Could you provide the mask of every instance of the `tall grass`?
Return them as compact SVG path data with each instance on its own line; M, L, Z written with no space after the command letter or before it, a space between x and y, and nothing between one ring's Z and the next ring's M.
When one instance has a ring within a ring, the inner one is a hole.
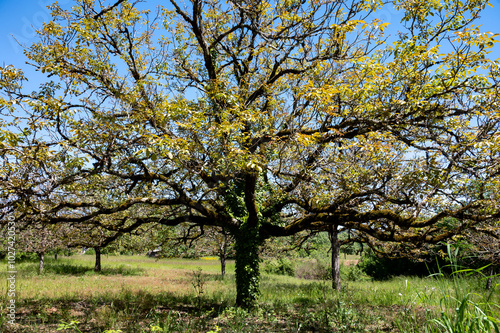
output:
M499 327L500 323L500 308L499 304L492 301L493 294L498 285L490 291L483 294L476 292L472 289L470 281L472 277L477 279L485 276L482 272L485 267L478 269L461 268L457 261L458 249L453 250L448 243L447 251L450 263L451 273L447 278L440 267L438 272L432 275L436 280L440 297L439 298L439 308L440 312L438 316L429 320L425 330L428 332L463 333L488 333L493 332L500 333Z
M500 297L498 284L488 292L482 284L487 277L483 274L484 268L478 269L462 268L458 263L458 249L454 249L448 244L447 251L449 264L438 268L438 272L430 275L425 279L419 279L427 282L426 286L418 286L418 280L406 280L407 295L411 295L407 300L407 304L394 321L400 332L452 333L499 333L499 327L500 309L499 305ZM418 323L424 322L423 326Z

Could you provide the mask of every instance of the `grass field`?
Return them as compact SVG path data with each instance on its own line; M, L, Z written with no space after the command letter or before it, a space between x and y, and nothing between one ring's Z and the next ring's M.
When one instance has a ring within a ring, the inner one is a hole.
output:
M497 279L491 292L484 291L484 281L476 276L457 279L425 278L395 278L389 281L375 282L360 277L353 265L344 267L343 290L341 294L332 291L328 281L302 279L288 276L263 274L261 281L261 294L258 305L253 311L246 311L235 307L234 262L229 261L226 277L221 279L219 262L213 258L193 260L183 259L165 259L157 260L143 256L102 256L103 271L98 274L93 272L93 255L79 255L47 261L44 275L37 275L37 263L21 263L17 264L16 289L16 325L9 325L7 315L8 287L6 270L0 271L0 278L5 282L0 284L0 332L75 332L317 332L425 332L426 327L430 332L448 332L443 324L448 319L454 324L468 327L476 322L484 332L494 332L494 324L483 326L499 318L500 287ZM311 269L311 262L297 263L297 271ZM352 264L354 257L347 261Z

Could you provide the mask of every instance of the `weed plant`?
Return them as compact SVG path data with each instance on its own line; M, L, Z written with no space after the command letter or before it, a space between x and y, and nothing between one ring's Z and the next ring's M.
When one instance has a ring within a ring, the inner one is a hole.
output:
M281 257L277 258L273 258L267 259L262 262L262 271L268 274L275 274L280 275L295 276L295 266L289 258L285 257Z

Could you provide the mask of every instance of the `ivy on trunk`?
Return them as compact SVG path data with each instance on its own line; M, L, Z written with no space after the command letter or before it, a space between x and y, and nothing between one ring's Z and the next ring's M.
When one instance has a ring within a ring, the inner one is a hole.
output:
M236 304L241 307L250 308L254 306L259 295L260 276L259 269L259 244L260 246L258 228L254 227L250 227L245 223L240 228L236 237L235 247L236 251L236 261L235 266L237 294Z

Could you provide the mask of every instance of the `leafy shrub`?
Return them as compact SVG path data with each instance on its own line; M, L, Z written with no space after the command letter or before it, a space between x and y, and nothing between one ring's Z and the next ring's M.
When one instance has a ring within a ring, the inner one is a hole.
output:
M340 267L341 275L342 279L348 281L352 281L352 282L365 280L370 278L362 271L362 269L358 266L360 265L341 265Z
M421 262L405 258L393 259L377 257L372 251L364 251L361 262L358 265L363 272L377 280L385 280L395 276L405 275L406 276L426 276L429 274L429 270L428 266L425 262Z
M332 278L332 274L331 265L328 261L329 259L325 260L317 260L315 270L317 278L317 279L322 280L331 280Z
M90 255L95 255L96 253L94 248L88 248L85 252L85 254ZM102 252L101 253L102 255Z
M280 275L295 276L295 266L288 258L284 257L277 258L273 258L264 260L263 263L262 268L265 273L272 274Z
M326 272L324 261L312 260L305 260L300 262L300 264L296 266L295 272L296 277L303 279L312 280L323 280Z
M315 260L313 261L306 261L304 262L296 268L296 277L311 280L332 280L332 274L331 265L329 260ZM341 263L340 267L341 279L344 281L357 281L369 279L369 278L361 269L358 265L344 265Z
M32 252L16 251L16 260L15 258L16 263L25 262L37 262L39 261L39 257L37 253Z

